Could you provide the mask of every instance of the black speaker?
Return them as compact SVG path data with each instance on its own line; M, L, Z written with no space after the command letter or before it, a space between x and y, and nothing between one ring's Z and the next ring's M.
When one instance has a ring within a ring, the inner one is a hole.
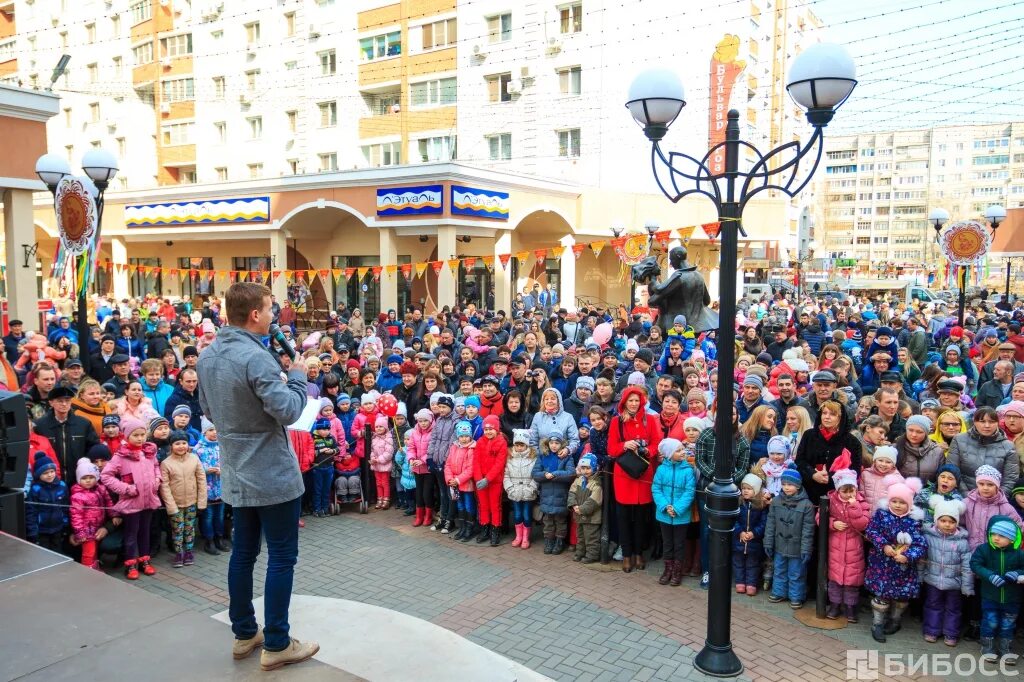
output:
M24 539L25 535L25 508L24 493L20 488L16 490L0 490L0 531Z
M0 490L7 488L18 490L23 488L26 480L29 454L29 424L26 400L23 394L4 391L0 391Z

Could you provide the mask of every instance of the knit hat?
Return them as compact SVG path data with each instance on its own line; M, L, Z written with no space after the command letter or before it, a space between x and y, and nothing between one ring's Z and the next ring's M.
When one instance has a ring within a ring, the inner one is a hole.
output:
M702 430L707 427L707 423L704 419L696 417L689 417L684 420L684 429L694 428L698 430Z
M337 405L341 405L343 403L351 403L351 396L343 392L338 395L336 402Z
M1012 412L1020 416L1024 417L1024 402L1014 400L1004 405L1000 405L997 409L998 415L1002 417Z
M417 375L419 371L417 367L414 362L407 360L402 362L400 368L400 374L404 375L406 374Z
M912 477L902 482L892 483L886 490L886 495L885 504L888 508L888 503L894 500L899 500L903 501L907 504L909 509L913 509L913 500L915 495L921 488L921 483L919 479Z
M484 418L483 423L484 428L490 427L497 431L500 431L500 420L498 416L493 414Z
M663 460L669 460L671 458L672 454L682 447L682 442L673 438L663 438L658 447L658 451Z
M796 348L791 348L784 351L782 355L782 361L790 365L790 361L800 358L800 351Z
M761 478L755 474L751 473L747 473L741 480L740 485L746 485L752 488L755 496L760 494L763 483Z
M455 408L464 407L466 402L466 397L461 395L454 396L454 402Z
M647 348L643 348L636 353L635 359L640 360L648 364L648 365L652 365L654 361L653 352Z
M360 399L360 405L375 404L375 397L373 396L372 391L363 394Z
M627 380L627 386L644 386L646 383L646 379L643 373L638 371L634 371L629 374Z
M473 429L471 423L465 420L459 420L454 427L454 434L456 438L467 436L472 436Z
M958 326L953 326L950 330L950 336L964 337L964 331L963 327L956 325Z
M36 453L34 461L33 472L33 477L36 479L40 478L42 474L50 470L56 471L56 465L52 459L41 451Z
M940 405L938 401L934 399L926 399L921 401L921 409L938 409Z
M1010 520L1005 518L994 521L989 528L989 535L996 535L1004 537L1012 541L1016 541L1018 536L1018 527Z
M399 402L398 405L396 415L400 415L407 419L408 415L408 409L405 402Z
M884 336L893 337L893 331L891 327L887 326L880 326L876 332L876 338L880 336Z
M941 473L948 473L954 477L957 486L959 486L961 479L961 472L958 466L947 462L937 468L935 475L936 480Z
M179 441L183 441L188 442L188 437L186 432L183 430L174 429L176 430L172 430L168 439L168 443L172 444Z
M755 386L759 389L764 389L764 384L763 380L759 377L755 375L748 372L743 381L743 386Z
M528 445L530 441L530 431L527 429L514 429L512 442L515 444L519 443Z
M791 454L791 445L789 439L784 436L777 435L770 438L767 444L767 454L782 454L787 457Z
M895 464L898 456L898 452L895 447L889 446L880 446L875 449L873 456L873 460L886 459Z
M452 396L448 394L441 394L437 399L436 404L439 405L447 406L449 409L454 410L454 400Z
M417 421L424 419L431 421L433 420L433 414L428 408L422 408L415 413L414 418Z
M214 425L209 419L205 417L201 417L201 434L205 435L207 431L217 429Z
M997 486L1001 485L1002 473L990 465L980 465L975 472L975 482L989 481Z
M121 419L120 425L122 434L126 437L136 430L146 430L146 427L141 420L131 416L126 416Z
M673 325L676 325L686 327L686 317L681 314L674 316Z
M807 362L802 359L798 358L787 361L787 363L794 372L805 372L809 371L809 366Z
M324 418L319 418L314 421L311 431L323 430L330 430L331 425L329 420Z
M121 420L119 415L115 414L107 414L102 419L102 427L105 428L109 426L119 426Z
M182 358L193 357L198 357L199 355L198 349L192 345L188 345L183 348L182 353Z
M929 502L933 510L933 516L936 520L943 516L947 516L952 518L959 524L961 514L965 511L965 504L960 500L947 500L939 495L933 495Z
M962 355L960 347L956 344L949 344L942 353L946 354L950 353L954 353L958 356Z
M756 357L755 362L769 367L773 364L773 359L771 355L766 352L761 352Z
M635 352L638 352L640 348L638 343L635 338L631 338L626 341L625 350L627 352L631 350Z
M793 466L792 466L782 471L781 477L781 484L793 484L802 487L802 480L799 471Z
M466 396L464 403L466 407L473 406L479 410L481 407L481 402L478 396L474 395Z
M160 416L156 416L149 421L147 429L148 433L152 434L158 428L162 425L169 425L169 422L164 417Z
M334 408L334 402L329 397L323 396L319 400L321 412L325 408Z
M913 415L907 419L906 427L916 426L928 433L932 431L933 427L931 420L927 416L921 415Z
M556 428L552 428L546 436L549 442L553 440L563 444L565 440L564 434Z
M191 408L185 404L179 404L172 412L172 419L178 416L183 414L191 418L192 414Z
M858 479L856 471L849 469L841 469L833 473L832 477L834 486L837 490L845 486L852 486L857 487L857 483Z
M707 405L707 397L704 391L698 388L692 388L687 392L686 397L687 404L688 402L696 400L701 402L705 405Z
M589 467L592 472L597 470L597 459L595 455L589 453L582 456L579 461L577 467Z
M581 388L586 389L593 391L595 390L596 386L595 380L589 376L580 376L577 380L576 384L576 388L579 389Z
M381 414L375 418L374 423L374 427L382 427L387 428L388 424L388 419L385 415Z
M92 476L98 479L101 476L98 468L92 461L85 457L78 459L76 467L76 480L80 483L83 478L88 476ZM37 466L39 460L37 456L36 462Z
M856 342L861 342L863 339L863 335L859 328L855 327L854 328L848 329L846 333L847 339Z
M392 354L387 357L385 365L395 364L402 365L403 361L403 357L397 354Z

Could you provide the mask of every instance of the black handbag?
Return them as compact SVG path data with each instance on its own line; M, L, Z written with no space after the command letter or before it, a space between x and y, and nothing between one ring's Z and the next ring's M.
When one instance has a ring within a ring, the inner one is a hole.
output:
M650 465L649 460L643 457L638 453L632 450L624 450L623 454L619 456L616 460L618 464L627 475L635 479L639 479L646 471ZM620 440L625 441L624 435L621 416L618 425Z

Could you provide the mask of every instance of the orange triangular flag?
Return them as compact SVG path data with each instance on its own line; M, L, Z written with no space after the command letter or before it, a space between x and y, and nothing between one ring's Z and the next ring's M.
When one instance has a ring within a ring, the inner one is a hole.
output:
M399 265L399 269L405 277L407 281L411 281L412 277L412 263L406 263Z
M435 261L431 261L430 264L436 274L439 274L444 264L444 262L440 260Z
M677 229L677 233L680 239L686 242L691 238L693 233L695 229L695 226L685 226Z
M373 274L374 281L379 281L381 273L383 270L383 266L371 266L371 270Z
M538 249L534 251L535 255L539 264L543 264L547 256L547 249Z
M511 254L499 254L498 257L503 269L507 269L509 262L511 258Z
M238 278L239 272L235 270L231 270L233 271L229 271L229 281L233 283L238 281Z
M240 270L242 271L238 271L239 282L240 281L244 282L248 281L249 271L245 270Z
M518 261L520 270L525 269L529 255L529 251L520 251L515 254L517 261Z
M421 263L417 263L414 265L415 271L417 277L423 277L429 264L425 262Z
M702 227L709 240L715 240L720 233L721 223L717 221L702 224Z
M344 276L346 280L350 279L355 275L356 271L356 267L348 267L344 269Z
M606 240L596 240L598 241L591 242L590 245L595 254L595 255L599 257L603 249L607 244Z
M460 261L459 259L448 259L447 263L452 272L453 276L457 276L459 267Z
M564 246L557 246L555 247L551 247L549 250L550 255L555 258L561 258L564 252L565 248Z
M129 264L128 266L128 270L130 274L134 275L139 267L135 264Z
M322 269L318 271L318 272L322 282L326 282L329 281L330 273L330 269Z
M306 272L308 276L308 280L311 284L312 283L317 274L317 271L313 269L310 269L306 271Z
M281 270L274 270L273 272L272 270L272 275L273 281L276 281L281 276L282 272Z
M587 248L587 245L583 243L579 243L572 246L572 250L577 260L585 249Z
M477 259L476 257L467 257L463 259L463 266L466 271L472 270L475 266Z
M663 246L667 245L671 238L671 230L662 230L655 233L654 238L657 242Z
M485 266L489 271L493 272L494 264L494 256L485 256L480 258Z
M365 277L370 271L370 267L366 266L367 267L358 267L357 272L358 282L362 282Z

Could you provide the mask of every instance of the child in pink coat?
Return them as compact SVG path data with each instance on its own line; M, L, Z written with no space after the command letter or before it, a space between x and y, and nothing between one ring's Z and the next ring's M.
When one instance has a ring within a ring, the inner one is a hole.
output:
M476 518L477 511L474 478L474 466L475 442L472 437L473 427L468 421L459 420L454 427L455 442L451 444L444 468L444 479L449 487L450 494L456 503L456 512L462 520L460 530L454 537L458 539L468 541L475 532L477 523Z
M886 491L890 485L903 482L904 478L896 469L897 451L895 447L889 446L879 446L875 449L871 467L862 471L860 479L860 490L866 503L872 511L879 500L887 497Z
M962 520L968 532L968 542L972 552L980 545L987 542L987 529L989 520L995 515L1006 515L1024 530L1024 525L1021 518L1007 499L1001 488L1001 473L990 465L981 465L975 472L976 489L970 491L965 499L966 508Z
M371 391L362 395L360 402L360 407L359 411L353 419L350 431L355 440L353 448L360 457L364 455L365 451L364 449L365 429L366 425L373 426L378 414L376 406L376 401L379 396L376 391Z
M433 509L435 484L433 475L430 471L428 464L428 448L434 421L433 413L428 408L422 408L414 416L416 425L412 432L407 451L407 458L412 472L416 480L415 495L415 508L416 512L413 526L430 525L428 514L432 514Z
M100 481L100 471L87 457L78 460L76 468L77 483L71 489L70 519L72 531L71 543L82 547L81 564L102 571L98 557L98 544L108 534L104 524L109 518L114 526L121 524L121 517L114 515L112 498L104 485Z
M374 430L371 442L370 461L370 467L374 473L377 495L376 509L388 509L390 505L390 475L395 453L395 444L393 436L389 430L387 417L381 414L377 416L374 422Z
M826 615L829 619L838 619L841 608L845 608L845 615L849 623L857 623L857 609L860 587L864 584L865 572L864 532L871 518L871 509L857 488L857 472L844 468L832 474L835 489L828 491L829 503L828 598L830 603Z
M160 466L156 458L157 445L147 441L147 427L135 417L126 416L121 419L121 430L127 441L104 467L101 478L103 485L120 497L113 510L123 517L123 543L126 577L130 580L138 580L140 568L145 575L153 575L157 572L150 562L150 533L153 511L160 507L159 489L161 481Z

